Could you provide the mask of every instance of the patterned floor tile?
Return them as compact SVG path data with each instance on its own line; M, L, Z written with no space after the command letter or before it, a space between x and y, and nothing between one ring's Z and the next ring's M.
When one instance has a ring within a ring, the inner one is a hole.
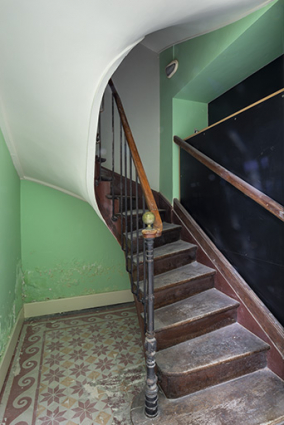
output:
M145 379L144 357L142 352L140 335L135 308L127 306L79 314L27 321L24 325L18 346L0 404L0 423L7 425L97 425L130 425L130 406L133 398L143 387Z

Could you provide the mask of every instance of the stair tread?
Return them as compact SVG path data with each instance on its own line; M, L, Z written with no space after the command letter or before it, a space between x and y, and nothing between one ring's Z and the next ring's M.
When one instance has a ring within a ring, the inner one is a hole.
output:
M194 260L192 263L180 267L176 269L171 270L156 276L155 275L154 284L155 291L160 290L167 288L172 287L179 283L180 284L196 279L200 277L204 277L214 275L216 271Z
M252 353L268 350L270 346L237 323L233 324L171 347L157 352L157 364L164 374L181 374L188 373L195 371L214 365L226 362L238 358L244 357Z
M265 368L260 370L232 380L183 397L179 399L169 400L160 392L159 399L160 414L155 420L155 425L170 425L174 424L185 425L191 424L198 425L202 425L206 424L215 425L227 424L234 425L244 424L249 425L279 425L284 423L284 382L272 372L269 369ZM144 418L144 396L141 392L141 397L136 399L133 409L132 422L136 425L146 425L148 420ZM141 406L141 410L137 408Z
M131 215L131 211L129 210L128 210L125 215L125 212L122 213L122 217L123 216L127 215L129 217ZM138 215L143 215L144 212L143 209L138 209ZM158 210L160 214L166 212L166 210L164 209L158 209ZM132 211L132 215L136 215L136 209L135 207Z
M173 304L160 308L155 311L155 328L156 332L172 327L176 326L182 323L189 323L216 313L228 310L239 306L239 303L216 289L212 288L190 297L184 300L176 302Z
M122 195L122 198L125 198L129 199L133 198L134 200L134 197L129 195L125 196L126 195ZM114 197L115 199L119 199L121 196L120 194L116 193L115 192ZM106 198L111 199L112 199L112 194L108 194L107 193Z
M186 242L182 240L178 240L178 241L163 245L154 249L154 258L156 259L158 258L170 256L176 253L181 253L188 250L196 249L196 245L194 245L188 242ZM139 263L142 263L143 259L143 253L140 253L138 259L139 257ZM137 257L135 256L133 260L134 264L137 264Z
M166 232L176 229L178 229L182 227L182 226L170 223L164 222L163 223L163 233ZM144 229L139 229L138 231L139 237L142 237L142 230ZM137 236L137 232L135 231L133 235L133 240L136 240ZM128 237L129 241L131 239L131 235L129 234L128 233ZM125 233L124 234L125 236Z

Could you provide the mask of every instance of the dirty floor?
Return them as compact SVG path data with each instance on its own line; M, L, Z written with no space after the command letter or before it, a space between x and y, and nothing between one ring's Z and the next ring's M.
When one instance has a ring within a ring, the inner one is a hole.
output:
M131 304L126 306L107 309L100 309L79 314L31 320L25 322L7 381L3 391L0 406L0 425L7 425L112 425L130 425L130 408L133 397L141 391L145 378L144 358L142 352L140 335L135 308Z

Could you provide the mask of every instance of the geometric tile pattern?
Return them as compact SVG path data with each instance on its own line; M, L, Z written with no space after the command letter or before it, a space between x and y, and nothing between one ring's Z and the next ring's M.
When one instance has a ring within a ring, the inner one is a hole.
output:
M145 365L137 316L135 308L131 305L109 309L98 309L91 312L25 321L10 373L3 392L0 407L0 424L11 425L109 425L113 424L126 425L130 424L130 408L133 397L142 390L145 380Z

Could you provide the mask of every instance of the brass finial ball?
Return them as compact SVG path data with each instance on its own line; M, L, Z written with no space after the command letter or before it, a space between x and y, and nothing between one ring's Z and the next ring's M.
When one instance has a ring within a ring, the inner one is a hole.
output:
M151 227L153 224L155 220L155 217L153 213L149 211L148 211L143 214L142 219L144 223L145 224L146 224L148 228L152 228Z

